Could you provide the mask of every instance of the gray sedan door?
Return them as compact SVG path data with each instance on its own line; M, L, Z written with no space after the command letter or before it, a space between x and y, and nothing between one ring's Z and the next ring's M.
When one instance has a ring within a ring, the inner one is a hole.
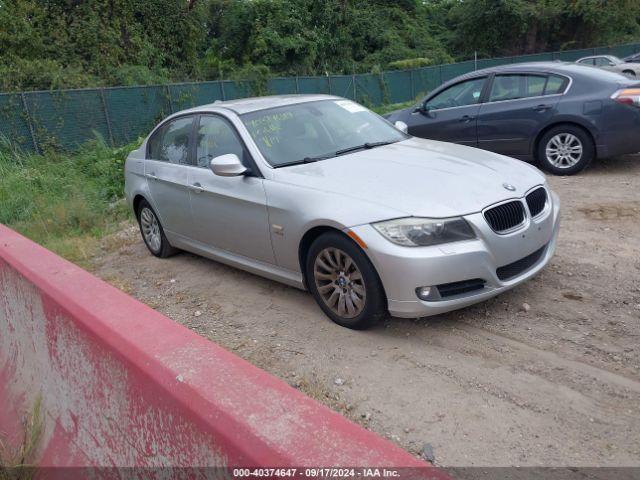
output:
M209 168L211 159L226 154L234 153L251 169L249 154L235 129L229 121L218 115L201 115L196 129L195 148L195 165L189 169L189 180L191 204L191 214L194 224L195 239L206 245L267 263L275 263L270 236L266 196L262 178L252 175L225 177L215 175Z
M169 236L173 233L188 236L191 228L188 181L190 141L194 120L194 116L183 116L172 120L161 126L148 141L147 156L145 163L145 175L154 208L159 217L165 231Z
M486 76L463 81L451 86L426 101L422 111L413 113L407 121L409 133L419 137L443 141L453 142L469 146L477 146L477 120L482 92L486 81Z
M560 97L558 93L564 89L566 79L555 75L533 74L506 74L494 76L486 103L481 104L477 123L478 147L501 154L524 157L530 155L532 143L537 133L556 113L556 108Z

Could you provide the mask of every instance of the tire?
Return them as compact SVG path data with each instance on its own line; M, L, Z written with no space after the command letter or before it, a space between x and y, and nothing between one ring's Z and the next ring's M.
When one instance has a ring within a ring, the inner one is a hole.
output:
M329 232L318 237L310 246L306 260L306 276L308 287L320 307L329 318L340 326L359 330L369 328L383 318L387 312L386 297L380 279L374 267L359 246L349 238L338 232Z
M630 78L636 78L636 73L634 71L628 70L626 70L622 72L622 73Z
M547 171L556 175L573 175L585 169L595 157L595 146L589 134L581 128L576 126L567 124L553 127L543 135L538 143L536 155L539 165Z
M141 234L145 244L150 252L155 256L161 258L166 258L176 254L179 249L172 247L166 237L161 224L155 212L151 206L146 200L142 200L139 205L136 214Z

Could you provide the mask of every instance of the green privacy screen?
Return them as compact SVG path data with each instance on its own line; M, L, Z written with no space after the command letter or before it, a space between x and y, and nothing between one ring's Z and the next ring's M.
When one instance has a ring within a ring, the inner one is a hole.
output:
M610 54L623 57L640 51L640 44L624 45L470 61L376 74L340 75L272 78L264 86L248 81L217 81L150 86L32 92L0 94L0 136L5 137L24 150L39 152L50 148L71 150L96 137L100 137L109 144L116 146L125 144L147 134L161 119L174 112L214 102L249 97L257 93L284 94L322 93L335 95L355 100L367 106L374 106L412 101L455 77L480 69L513 63L540 61L574 61L581 57L596 54Z

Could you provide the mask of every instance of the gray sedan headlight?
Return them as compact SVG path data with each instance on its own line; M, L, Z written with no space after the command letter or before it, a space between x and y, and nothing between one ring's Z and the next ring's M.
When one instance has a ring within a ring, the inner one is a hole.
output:
M429 246L459 241L472 239L476 238L475 234L467 222L462 218L434 219L410 217L406 218L391 220L372 224L374 228L386 238L397 245L416 247L414 246Z

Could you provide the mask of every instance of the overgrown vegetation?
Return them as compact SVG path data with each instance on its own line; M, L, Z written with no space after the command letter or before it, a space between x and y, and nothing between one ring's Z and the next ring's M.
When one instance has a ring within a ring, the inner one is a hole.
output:
M43 431L43 414L41 410L41 401L42 397L38 395L35 400L30 412L24 417L23 432L22 438L17 446L13 448L9 446L8 441L0 436L0 480L29 480L33 478L37 472L37 468L35 464L35 457L41 438Z
M192 80L213 80L221 78L263 78L275 75L295 75L378 72L382 70L468 59L477 51L482 56L510 55L628 42L640 39L640 3L636 0L478 0L474 1L448 0L127 0L0 0L0 91L92 86L148 84Z
M123 166L127 155L136 145L129 145L115 149L108 147L100 139L89 143L79 151L72 154L59 152L48 152L43 155L28 154L17 150L7 142L0 142L0 222L9 226L37 242L71 260L82 264L93 255L92 248L104 234L115 230L118 223L129 215L128 210L122 201L124 176Z

